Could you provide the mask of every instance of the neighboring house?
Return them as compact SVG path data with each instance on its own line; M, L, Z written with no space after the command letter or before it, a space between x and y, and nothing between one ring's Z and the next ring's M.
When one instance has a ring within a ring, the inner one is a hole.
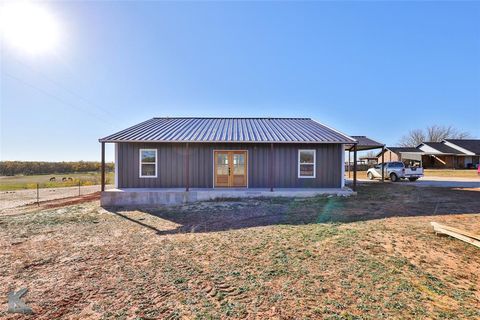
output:
M116 187L120 189L137 188L186 188L229 188L344 188L344 154L345 144L351 145L357 143L354 139L336 130L308 118L187 118L154 118L98 140L103 143L115 143Z
M463 166L458 160L458 156L465 155L460 151L451 147L442 142L424 142L416 147L425 153L422 156L422 163L425 168L463 168Z
M462 164L462 159L464 168L474 168L479 166L480 162L480 139L446 139L442 142L446 145L459 151L463 153L459 158L457 163Z
M422 153L419 149L411 147L385 147L384 153L384 161L386 162L399 161L403 161L402 155L405 154L420 154ZM377 159L378 163L382 163L382 150L381 152L377 154Z
M418 162L425 168L451 168L455 169L474 168L478 166L480 162L480 139L447 139L441 142L423 142L415 148L393 147L385 147L385 161L402 161L406 162L411 161ZM377 155L379 163L381 161L382 151Z

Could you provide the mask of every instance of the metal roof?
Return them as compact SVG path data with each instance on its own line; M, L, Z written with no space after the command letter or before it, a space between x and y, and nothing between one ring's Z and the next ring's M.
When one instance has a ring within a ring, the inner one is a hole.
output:
M357 143L354 139L334 129L308 118L229 118L166 117L162 118L153 118L116 133L100 139L99 142L208 142L271 143Z
M371 139L365 136L349 136L352 138L356 140L357 142L357 151L372 150L372 149L383 148L385 145L381 143ZM351 143L350 145L346 145L345 148L347 150L351 149L353 146Z

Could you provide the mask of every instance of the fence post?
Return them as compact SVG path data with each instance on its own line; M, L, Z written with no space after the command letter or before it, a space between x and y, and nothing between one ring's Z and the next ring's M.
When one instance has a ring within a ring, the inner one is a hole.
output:
M81 183L79 179L78 186L78 194L80 197L81 193Z
M37 206L39 206L39 183L36 184L36 190L37 188L36 192L37 190Z

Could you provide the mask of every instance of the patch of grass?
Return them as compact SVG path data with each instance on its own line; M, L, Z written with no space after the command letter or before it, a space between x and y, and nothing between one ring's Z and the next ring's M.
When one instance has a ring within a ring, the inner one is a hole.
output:
M432 292L433 292L438 295L445 295L445 286L441 280L434 276L430 274L427 274L425 280L423 284Z
M432 176L439 177L453 177L474 178L479 178L477 171L478 170L472 169L457 169L453 170L449 169L426 169L425 168L424 173L426 177Z

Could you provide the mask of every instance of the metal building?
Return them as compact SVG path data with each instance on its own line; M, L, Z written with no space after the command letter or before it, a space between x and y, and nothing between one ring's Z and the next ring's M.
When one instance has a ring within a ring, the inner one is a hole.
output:
M206 189L267 189L271 191L283 188L320 188L340 189L344 187L344 154L345 146L356 145L356 140L334 129L308 118L177 118L153 118L119 132L100 139L104 155L104 143L115 143L116 189L162 189L183 188L185 192L195 188Z

